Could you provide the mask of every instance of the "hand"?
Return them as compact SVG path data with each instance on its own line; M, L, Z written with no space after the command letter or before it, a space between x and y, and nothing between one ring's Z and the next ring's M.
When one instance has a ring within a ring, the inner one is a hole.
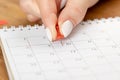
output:
M26 12L28 19L28 20L33 22L38 20L42 19L43 22L46 27L47 34L49 39L52 41L57 39L58 35L57 36L56 25L58 24L61 35L64 35L62 36L66 37L71 33L73 28L79 23L82 21L86 13L88 8L94 5L98 0L20 0L21 7L23 8L24 12Z

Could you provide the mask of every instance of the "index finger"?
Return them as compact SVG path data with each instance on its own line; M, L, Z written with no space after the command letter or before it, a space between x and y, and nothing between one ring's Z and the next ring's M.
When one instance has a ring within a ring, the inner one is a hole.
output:
M43 22L47 29L47 33L49 30L49 36L52 38L49 40L53 41L51 40L55 40L56 36L56 31L55 27L57 22L57 7L56 0L37 0L41 14L41 17Z

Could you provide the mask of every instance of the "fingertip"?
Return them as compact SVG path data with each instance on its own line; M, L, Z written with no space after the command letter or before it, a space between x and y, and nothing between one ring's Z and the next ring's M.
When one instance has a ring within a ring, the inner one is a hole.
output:
M61 0L60 10L61 9L66 5L67 0Z
M37 17L29 14L28 16L27 14L27 19L31 22L35 22L39 20L40 18Z
M67 20L60 25L60 30L61 34L63 34L65 38L69 36L72 31L74 26L72 22L69 20Z
M66 20L70 20L73 24L75 26L80 23L83 19L87 11L88 7L85 5L87 5L84 0L83 1L81 0L75 0L77 1L72 0L68 0L68 1L65 7L60 14L58 20L60 25L66 21Z
M47 36L50 41L55 41L57 36L57 33L55 27L51 28L50 27L46 27L46 30L45 28Z
M48 28L44 29L46 30L46 33L49 40L52 41L53 39L52 40L52 35L50 29Z
M62 11L58 19L58 23L60 27L61 33L65 36L63 37L68 37L72 31L75 26L76 28L76 25L80 23L83 19L86 12L81 10L81 9L75 6L71 6L67 5L66 6Z
M45 15L46 14L42 15L42 20L46 28L46 32L49 40L52 41L56 40L56 37L57 33L55 28L57 21L57 17L55 13L48 14L48 13ZM51 37L52 37L52 38L51 39Z

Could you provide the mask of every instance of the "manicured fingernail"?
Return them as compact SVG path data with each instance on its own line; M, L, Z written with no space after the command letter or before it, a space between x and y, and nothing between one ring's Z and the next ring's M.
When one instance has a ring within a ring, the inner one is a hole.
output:
M46 28L46 33L48 37L49 40L52 41L52 36L51 32L49 28Z
M60 10L61 9L65 6L65 5L67 1L68 0L61 0Z
M69 20L68 20L64 22L61 27L62 35L63 33L64 37L66 37L70 34L73 29L73 23Z

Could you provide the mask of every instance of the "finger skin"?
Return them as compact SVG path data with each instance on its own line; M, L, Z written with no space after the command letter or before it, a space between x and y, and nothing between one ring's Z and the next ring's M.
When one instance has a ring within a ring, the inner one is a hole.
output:
M99 0L68 0L65 7L62 11L60 15L59 14L58 23L60 27L61 35L62 33L65 37L69 36L69 35L72 31L75 26L76 28L76 25L80 23L83 19L87 11L87 9L97 2Z
M40 19L41 17L40 11L36 2L36 0L20 0L20 5L23 10L26 14L29 21L34 22Z
M57 7L56 0L37 0L37 4L38 3L41 14L41 17L44 24L47 28L49 28L52 35L52 39L55 40L57 35L57 33L55 27L57 23L57 10L58 12Z
M30 14L27 14L27 19L31 22L35 22L40 20L40 18Z
M66 4L65 8L64 8L59 16L58 23L59 21L59 25L62 25L64 21L65 22L67 20L73 21L72 22L74 25L75 26L82 21L86 13L88 8L95 4L98 0L68 0L68 2Z

